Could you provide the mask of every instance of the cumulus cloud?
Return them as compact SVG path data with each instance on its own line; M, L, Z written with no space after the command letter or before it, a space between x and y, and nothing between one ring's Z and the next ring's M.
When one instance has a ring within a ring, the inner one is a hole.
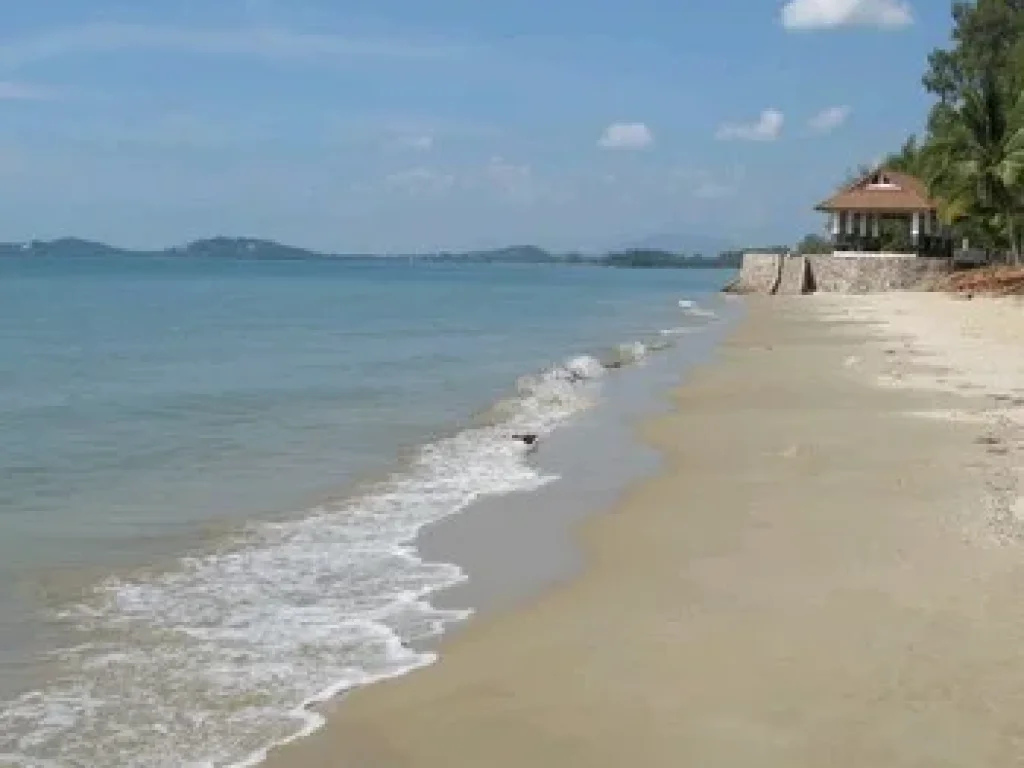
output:
M808 126L812 132L821 134L830 133L843 125L848 119L852 110L848 105L827 107L815 115L809 121Z
M847 26L864 26L891 29L906 27L913 22L913 15L910 7L906 0L790 0L782 9L781 20L784 27L788 29L829 29Z
M598 142L599 146L606 149L623 149L632 150L641 149L651 146L654 142L654 137L647 125L641 122L631 123L613 123L607 127Z
M769 142L778 139L781 134L784 123L784 116L782 112L773 108L769 108L762 111L758 119L752 123L728 123L721 125L716 134L716 138L720 140L733 140Z

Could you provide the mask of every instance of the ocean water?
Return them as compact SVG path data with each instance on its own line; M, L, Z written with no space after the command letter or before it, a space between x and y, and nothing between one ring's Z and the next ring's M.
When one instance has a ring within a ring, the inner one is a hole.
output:
M515 432L551 433L600 403L607 376L625 376L665 345L683 344L720 314L722 273L539 266L447 265L385 260L265 262L240 260L11 258L0 267L0 765L51 766L245 765L258 761L265 749L318 726L308 705L354 686L401 674L434 660L416 646L468 613L432 607L430 595L464 578L457 566L418 558L416 532L491 495L529 492L557 479L537 469Z

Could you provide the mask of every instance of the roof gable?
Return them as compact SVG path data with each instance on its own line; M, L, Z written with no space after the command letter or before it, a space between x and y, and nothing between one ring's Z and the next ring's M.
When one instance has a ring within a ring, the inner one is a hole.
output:
M819 211L842 211L846 210L906 212L935 210L937 206L928 194L925 184L917 178L909 174L890 170L883 167L874 170L858 179L816 207Z

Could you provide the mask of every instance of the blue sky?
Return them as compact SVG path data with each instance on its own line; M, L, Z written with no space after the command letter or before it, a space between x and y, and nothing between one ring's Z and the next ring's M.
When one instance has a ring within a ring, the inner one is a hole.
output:
M0 37L0 241L77 235L129 246L164 246L216 234L254 235L330 250L389 252L532 242L555 248L600 248L658 233L710 233L741 243L789 241L821 225L811 208L855 165L875 159L920 128L929 103L919 84L927 52L949 39L949 7L940 0L570 0L430 0L160 0L49 0L8 5Z

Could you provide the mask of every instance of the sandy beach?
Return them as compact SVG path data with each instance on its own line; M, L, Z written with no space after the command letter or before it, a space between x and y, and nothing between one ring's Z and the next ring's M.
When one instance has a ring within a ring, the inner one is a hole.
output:
M442 645L439 663L405 677L359 690L331 707L327 728L270 756L268 766L292 768L508 768L735 766L916 766L1007 766L1024 764L1024 608L1024 548L1015 470L1024 441L1024 307L1010 300L959 301L942 295L901 293L867 297L808 297L750 301L749 312L716 354L675 395L675 410L644 425L642 437L665 457L658 476L638 483L615 507L589 519L578 531L583 565L580 575L525 605L474 621Z

